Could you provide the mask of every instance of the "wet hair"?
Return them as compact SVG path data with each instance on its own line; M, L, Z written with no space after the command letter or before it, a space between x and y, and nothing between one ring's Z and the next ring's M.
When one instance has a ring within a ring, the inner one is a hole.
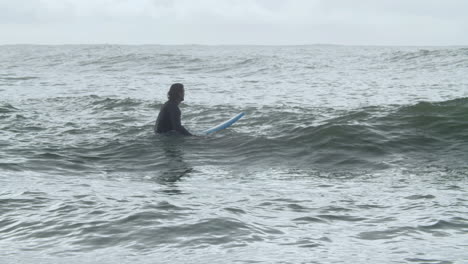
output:
M181 93L184 89L184 88L183 84L179 83L176 83L172 84L169 91L167 95L169 100L176 100L181 99L180 96L180 91Z

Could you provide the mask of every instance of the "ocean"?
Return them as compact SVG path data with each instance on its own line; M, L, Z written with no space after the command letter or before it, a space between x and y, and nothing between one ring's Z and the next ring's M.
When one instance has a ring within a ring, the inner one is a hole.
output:
M402 47L311 45L298 46L88 45L3 45L0 51L0 263L359 263L468 263L468 47ZM194 134L221 123L240 112L247 114L231 127L210 136L181 137L153 134L153 125L170 85L176 82L185 84L185 100L181 105L183 125Z

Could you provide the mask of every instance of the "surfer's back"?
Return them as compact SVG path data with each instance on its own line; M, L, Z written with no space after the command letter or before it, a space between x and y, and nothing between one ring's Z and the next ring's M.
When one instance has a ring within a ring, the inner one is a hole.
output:
M171 131L175 131L181 134L186 135L191 135L191 133L184 128L181 124L181 111L178 106L180 102L184 101L184 95L185 93L183 84L178 83L174 83L170 88L168 95L168 100L161 108L157 119L155 125L154 129L155 133L166 133Z
M166 133L171 131L175 131L180 133L184 135L191 135L191 133L186 130L181 124L181 111L179 107L177 102L169 100L161 108L158 117L156 121L154 129L155 133Z

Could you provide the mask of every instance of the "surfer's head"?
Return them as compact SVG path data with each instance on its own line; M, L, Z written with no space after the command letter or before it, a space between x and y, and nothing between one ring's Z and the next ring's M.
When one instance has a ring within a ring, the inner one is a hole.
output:
M180 101L178 102L184 101L184 88L183 84L179 83L175 83L173 84L172 84L168 93L168 99L172 101Z

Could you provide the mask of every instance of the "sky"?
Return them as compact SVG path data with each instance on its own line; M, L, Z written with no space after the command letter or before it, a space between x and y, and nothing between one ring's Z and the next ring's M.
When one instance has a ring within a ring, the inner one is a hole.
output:
M0 0L0 44L196 44L219 45L233 44L258 45L296 45L319 44L359 45L422 45L426 46L443 45L468 45L468 0L463 0Z

